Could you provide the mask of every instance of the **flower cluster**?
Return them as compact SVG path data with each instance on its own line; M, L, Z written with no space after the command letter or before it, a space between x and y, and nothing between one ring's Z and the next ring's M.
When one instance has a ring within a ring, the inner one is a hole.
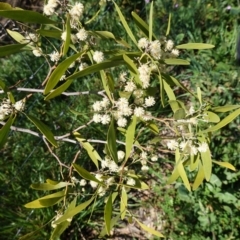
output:
M44 6L43 10L44 14L48 15L49 16L54 14L55 13L55 9L58 5L58 1L56 0L49 0L47 4L45 5Z
M174 46L174 44L172 40L165 40L161 42L158 40L150 41L146 38L141 38L138 42L138 47L151 55L154 59L158 60L163 59L167 57L177 57L179 56L179 52L178 50L173 48Z
M0 106L0 120L3 120L10 115L16 111L23 111L24 109L25 103L25 99L23 100L18 101L14 104L11 103L9 99L3 99L3 100Z

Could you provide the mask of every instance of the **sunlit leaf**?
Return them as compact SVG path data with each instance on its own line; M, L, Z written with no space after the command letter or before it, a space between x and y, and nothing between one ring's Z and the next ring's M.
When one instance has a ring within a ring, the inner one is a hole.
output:
M42 122L38 119L36 117L25 114L28 119L35 125L46 138L53 146L57 147L57 143L52 132L51 131L48 126L47 126Z
M41 29L37 29L36 32L42 36L54 38L58 39L62 39L61 38L62 31L61 30L57 30L51 29L52 30Z
M128 127L125 135L126 137L125 156L125 160L127 160L130 155L134 141L135 131L137 120L136 116L133 116L131 121Z
M184 44L176 46L177 49L198 49L196 50L205 49L210 49L215 47L215 46L211 44L199 43L186 43L188 44Z
M197 88L197 93L198 99L200 104L202 105L202 95L201 90L198 86Z
M81 138L80 134L76 132L73 133L73 134L77 140L78 141L80 142L82 146L87 152L89 156L93 162L96 166L98 169L99 165L98 167L98 161L102 160L101 159L100 155L98 153L89 142L86 141L86 139Z
M221 162L213 160L211 161L214 162L214 163L226 168L230 169L234 171L236 171L236 169L233 165L228 162Z
M222 112L222 113L234 110L235 109L240 108L240 105L226 105L224 106L220 106L211 108L212 111L217 112Z
M71 183L65 182L59 182L58 184L52 185L54 184L44 183L39 183L31 184L31 188L38 190L54 190L65 187L69 185L73 185Z
M177 120L184 119L186 115L186 113L184 109L180 108L178 109L174 112L174 116L173 116L175 120Z
M117 216L111 219L110 225L110 229L112 229L116 224L120 218L120 215L117 215ZM99 236L100 237L104 237L107 233L107 232L105 225L101 232Z
M204 120L208 122L218 123L220 120L219 116L216 114L212 112L208 111L206 111L204 115Z
M217 124L214 126L207 129L202 132L205 132L203 133L216 131L222 128L231 122L237 117L240 115L240 109L239 109L235 110L235 111L231 113Z
M190 64L187 60L179 59L174 59L176 58L170 59L171 58L167 59L164 59L164 62L169 65L190 65Z
M199 163L198 166L198 172L194 182L192 186L192 189L195 190L198 188L203 181L205 176L204 173L204 172L201 162L197 162Z
M201 152L201 156L203 167L203 169L205 177L206 180L209 181L212 173L212 164L211 153L209 149L205 152Z
M122 187L122 192L121 190L122 194L121 193L120 208L121 217L122 221L124 219L126 214L127 204L128 199L127 196L128 198L126 191L124 187Z
M112 194L110 194L108 198L107 202L104 209L104 217L106 230L108 235L110 235L111 228L111 224L112 210Z
M87 201L68 211L65 212L63 216L58 219L53 223L58 224L65 221L70 218L71 218L86 208L91 204L94 199L94 197L93 197Z
M153 27L153 0L150 4L149 20L149 41L152 41L152 37Z
M135 220L140 226L144 231L146 231L151 234L155 235L155 236L164 238L164 235L163 235L159 232L155 230L154 229L147 226L143 224L135 218Z
M28 203L24 205L24 207L29 208L42 208L52 206L56 204L62 200L65 194L65 192L64 191L60 191L43 197Z
M168 21L168 25L166 33L166 36L168 36L170 32L171 22L171 12L169 15Z

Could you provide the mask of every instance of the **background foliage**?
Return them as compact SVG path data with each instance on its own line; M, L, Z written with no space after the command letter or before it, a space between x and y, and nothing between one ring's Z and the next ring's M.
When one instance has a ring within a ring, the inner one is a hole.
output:
M186 67L175 67L172 71L175 76L185 84L195 89L197 85L203 90L205 98L217 105L230 104L238 104L240 99L240 91L238 69L235 62L236 46L236 41L238 33L238 1L165 1L156 0L155 5L155 33L164 33L167 25L169 11L173 13L170 36L178 44L186 42L206 42L215 45L214 49L210 51L183 52L184 57L191 61L191 65ZM137 210L140 204L147 215L151 215L146 209L153 209L158 213L162 226L162 233L169 239L239 239L240 235L238 230L240 226L239 213L240 206L239 177L239 172L232 172L215 166L213 175L210 182L205 184L197 191L188 193L180 183L174 186L166 186L165 181L171 170L171 156L163 155L159 162L159 166L152 169L149 178L153 187L152 196L132 196L132 208ZM0 235L7 239L15 239L42 226L52 219L54 215L54 209L33 210L25 209L22 205L39 197L38 192L28 188L32 182L42 182L46 179L60 179L58 163L47 150L42 140L30 135L17 132L11 132L9 140L0 153L0 184L1 203L0 218L1 224ZM55 130L59 134L67 129L73 129L77 125L85 123L84 115L92 102L87 96L67 98L63 96L52 101L44 103L50 111L42 112L40 104L43 97L40 93L33 98L28 104L26 112L37 117L47 124L53 117L58 120L54 121ZM0 78L12 85L21 80L20 86L36 88L46 76L47 70L44 60L33 57L31 53L23 52L17 56L13 55L0 60L1 67ZM240 121L238 117L234 122L217 133L211 146L214 159L231 162L238 170L239 166L240 138ZM102 215L96 213L89 222L90 210L83 212L76 216L72 225L64 234L61 239L97 238L95 234L101 230L100 222ZM120 29L115 20L116 14L110 2L92 24L96 30L107 30L113 32L116 36L127 37ZM148 7L147 1L116 1L124 13L131 27L131 11L136 11L143 19L147 19ZM57 154L65 163L72 162L77 146L67 143L58 147ZM97 86L97 81L87 79L82 82L74 82L71 88L78 91L85 91L91 89L93 85ZM89 10L85 17L90 19L98 8L98 1L82 1ZM104 130L96 125L84 132L84 136L91 138L104 134ZM48 239L50 231L50 226L43 227L36 239ZM27 128L32 128L24 117L18 119L18 124ZM83 154L81 158L81 165L88 166L88 158ZM83 113L80 117L71 113L70 108ZM106 41L101 43L104 47L109 48L111 43ZM96 209L102 210L103 202L98 202ZM19 99L23 98L19 92ZM135 238L128 236L131 240Z

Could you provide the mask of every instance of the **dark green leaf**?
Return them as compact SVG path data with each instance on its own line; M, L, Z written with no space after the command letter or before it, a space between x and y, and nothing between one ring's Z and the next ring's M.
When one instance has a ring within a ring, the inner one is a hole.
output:
M26 23L30 23L47 24L53 24L57 23L53 21L48 18L37 12L26 10L0 10L0 16L3 17L18 21Z
M8 137L8 135L10 131L10 129L13 123L15 118L14 119L12 115L11 115L8 120L5 124L0 130L0 150L6 142Z
M42 122L38 119L32 116L25 114L30 121L35 125L46 138L53 146L57 147L57 143L52 132L51 131L48 126L47 126Z
M84 53L80 52L66 59L58 65L56 69L53 72L50 77L44 90L44 94L48 94L57 84L61 78L64 74L65 72L72 63ZM68 79L69 81L69 78Z
M114 119L112 118L109 128L107 136L107 143L108 149L110 153L113 160L117 163L118 163L117 149L116 144L116 135L114 123Z
M11 54L18 52L20 52L21 49L27 45L28 44L12 44L10 45L0 46L0 57L4 57Z

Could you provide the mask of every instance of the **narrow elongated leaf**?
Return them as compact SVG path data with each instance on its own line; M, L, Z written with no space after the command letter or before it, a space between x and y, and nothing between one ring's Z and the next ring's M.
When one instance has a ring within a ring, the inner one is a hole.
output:
M72 209L68 211L66 211L66 213L61 217L54 222L56 224L58 224L65 221L70 218L71 218L86 208L91 204L94 199L94 197L92 197L92 198L85 202Z
M0 150L6 142L8 137L8 135L10 131L10 129L13 123L15 118L14 119L12 115L11 115L8 120L5 124L0 130Z
M23 36L23 35L16 31L12 31L8 29L7 30L8 34L17 42L21 44L25 44L30 42L31 41L25 39L27 38Z
M199 164L200 159L200 155L198 153L196 157L196 155L191 155L190 158L190 166L189 167L190 171L192 171L196 170Z
M70 218L64 221L59 224L57 224L53 232L52 233L50 240L58 240L61 235L66 229L70 224L72 218ZM69 205L65 213L65 215L68 211L69 212L75 208L76 204L77 197L74 198L74 199ZM55 225L55 222L54 223Z
M164 98L165 100L165 96L164 92L165 94L164 88L163 79L161 74L158 75L160 90L160 97L162 106L165 107Z
M169 85L164 79L163 82L164 89L169 99L169 100L173 100L176 101L176 98L174 93L172 89Z
M122 39L119 39L114 36L111 32L107 31L96 31L92 32L90 31L89 33L97 36L98 37L102 38L103 39L112 39L119 43L120 44L128 48L130 48L130 45Z
M92 65L89 67L87 67L81 71L73 74L71 75L67 78L65 79L67 80L79 78L99 71L102 70L109 68L118 66L123 64L125 62L122 60L119 60L115 61L106 61L96 64Z
M28 10L0 10L0 16L3 17L14 20L26 23L30 23L47 24L54 24L57 23L53 21L48 18L37 12L32 11Z
M239 109L235 110L235 111L231 113L217 124L215 126L211 127L210 128L203 131L204 133L209 132L211 132L216 131L222 128L231 122L237 117L240 115L240 109Z
M4 57L12 54L18 52L20 52L22 48L26 46L28 44L12 44L10 45L0 46L0 57Z
M201 162L199 162L198 172L194 182L192 186L192 189L195 190L198 188L203 181L205 176L204 174L204 170L202 166Z
M121 196L120 207L121 219L123 220L125 218L127 206L127 200L128 202L127 194L125 188L126 187L122 187L122 192Z
M99 168L98 164L99 163L97 162L101 160L101 158L98 153L92 146L89 142L86 141L86 139L80 138L82 137L78 134L80 133L74 132L74 136L76 137L77 141L79 141L84 149L86 150L89 156L93 162L96 166L98 168Z
M214 162L214 163L226 168L230 169L234 171L236 171L236 169L233 165L228 162L221 162L213 160L211 161Z
M168 25L166 33L166 36L168 36L170 32L171 22L171 12L169 15L168 21Z
M130 59L127 55L123 54L123 58L128 68L132 73L137 74L138 74L138 70L136 66L133 61L133 60Z
M153 0L150 5L149 20L149 40L152 41L152 37L153 27Z
M201 90L198 86L197 88L197 93L198 99L200 104L202 105L202 95Z
M66 39L63 46L63 55L64 57L67 53L70 45L71 36L71 32L70 19L70 15L68 14L66 23L65 27L66 35Z
M125 160L127 160L130 155L134 141L135 131L137 120L136 116L133 116L131 121L128 127L125 135L126 138L125 142L126 140L125 150L126 148L125 153Z
M111 228L111 224L112 210L112 194L110 194L108 198L107 202L105 206L104 213L104 217L106 230L108 235L110 235Z
M186 43L188 44L184 44L176 46L177 49L194 49L198 50L203 49L210 49L215 47L215 46L211 44L199 43Z
M240 105L226 105L224 106L220 106L211 108L212 111L217 112L222 112L222 113L234 110L235 109L240 108Z
M110 225L110 229L112 229L116 224L120 218L120 215L117 215L117 216L111 219ZM100 237L104 237L107 233L107 232L105 225L101 232L99 236Z
M58 39L62 39L61 38L62 31L60 30L55 30L53 29L49 30L43 29L39 29L35 31L42 36L54 38Z
M148 25L137 13L133 12L131 13L134 20L139 29L144 33L145 37L147 37L148 39L149 35L149 27ZM157 38L153 32L152 34L153 40L157 39Z
M201 156L203 167L203 169L205 177L206 180L209 181L211 176L212 170L212 162L210 150L209 149L205 152L201 152Z
M36 200L28 203L24 205L24 207L29 208L42 208L52 206L56 204L60 201L63 200L64 195L65 197L65 193L64 191L60 191L43 197Z
M54 184L53 186L53 184L45 183L39 183L31 184L31 188L38 190L45 190L43 191L50 190L54 190L65 187L69 185L73 185L71 183L65 182L59 182L58 184Z
M186 60L181 59L177 59L173 58L174 59L168 58L170 59L164 59L164 62L169 65L190 65L190 63Z
M48 126L47 126L42 122L38 119L32 116L25 114L28 119L35 125L46 138L53 146L57 147L57 143L52 132L51 131Z
M182 162L180 154L178 147L175 152L175 158L176 164L176 168L185 186L188 190L188 191L192 191L191 190L190 184L188 179L184 168Z
M173 116L175 120L177 120L184 119L186 115L186 113L184 109L180 108L178 109L174 112L174 116Z
M50 77L44 90L44 94L48 94L57 84L61 78L64 74L65 72L72 63L84 53L82 52L80 52L68 58L59 64L55 70L52 73Z
M106 73L102 70L101 69L100 74L101 78L104 89L105 90L107 95L109 99L112 99L112 95L109 88L109 82L108 84Z
M143 224L135 218L135 220L144 231L146 231L151 234L155 235L155 236L164 238L164 235L163 235L159 232L155 230L154 229L147 226Z
M137 46L137 42L134 35L133 34L126 21L120 9L117 4L113 1L114 4L120 19L120 20L122 23L125 29L129 36L136 46Z
M112 118L108 131L107 138L107 143L108 149L113 160L117 163L118 163L117 149L116 144L116 135L114 123L114 119Z
M85 179L90 181L94 181L100 184L101 184L103 183L96 178L96 177L86 170L78 165L74 163L73 165L74 169L78 172L79 175Z
M66 221L63 222L57 225L54 229L54 230L51 235L50 240L58 240L62 233L69 227L70 223L70 222L66 220Z
M70 86L73 81L74 80L68 80L66 81L60 86L48 94L44 99L46 101L56 97L60 95L66 90L67 90L69 86Z

